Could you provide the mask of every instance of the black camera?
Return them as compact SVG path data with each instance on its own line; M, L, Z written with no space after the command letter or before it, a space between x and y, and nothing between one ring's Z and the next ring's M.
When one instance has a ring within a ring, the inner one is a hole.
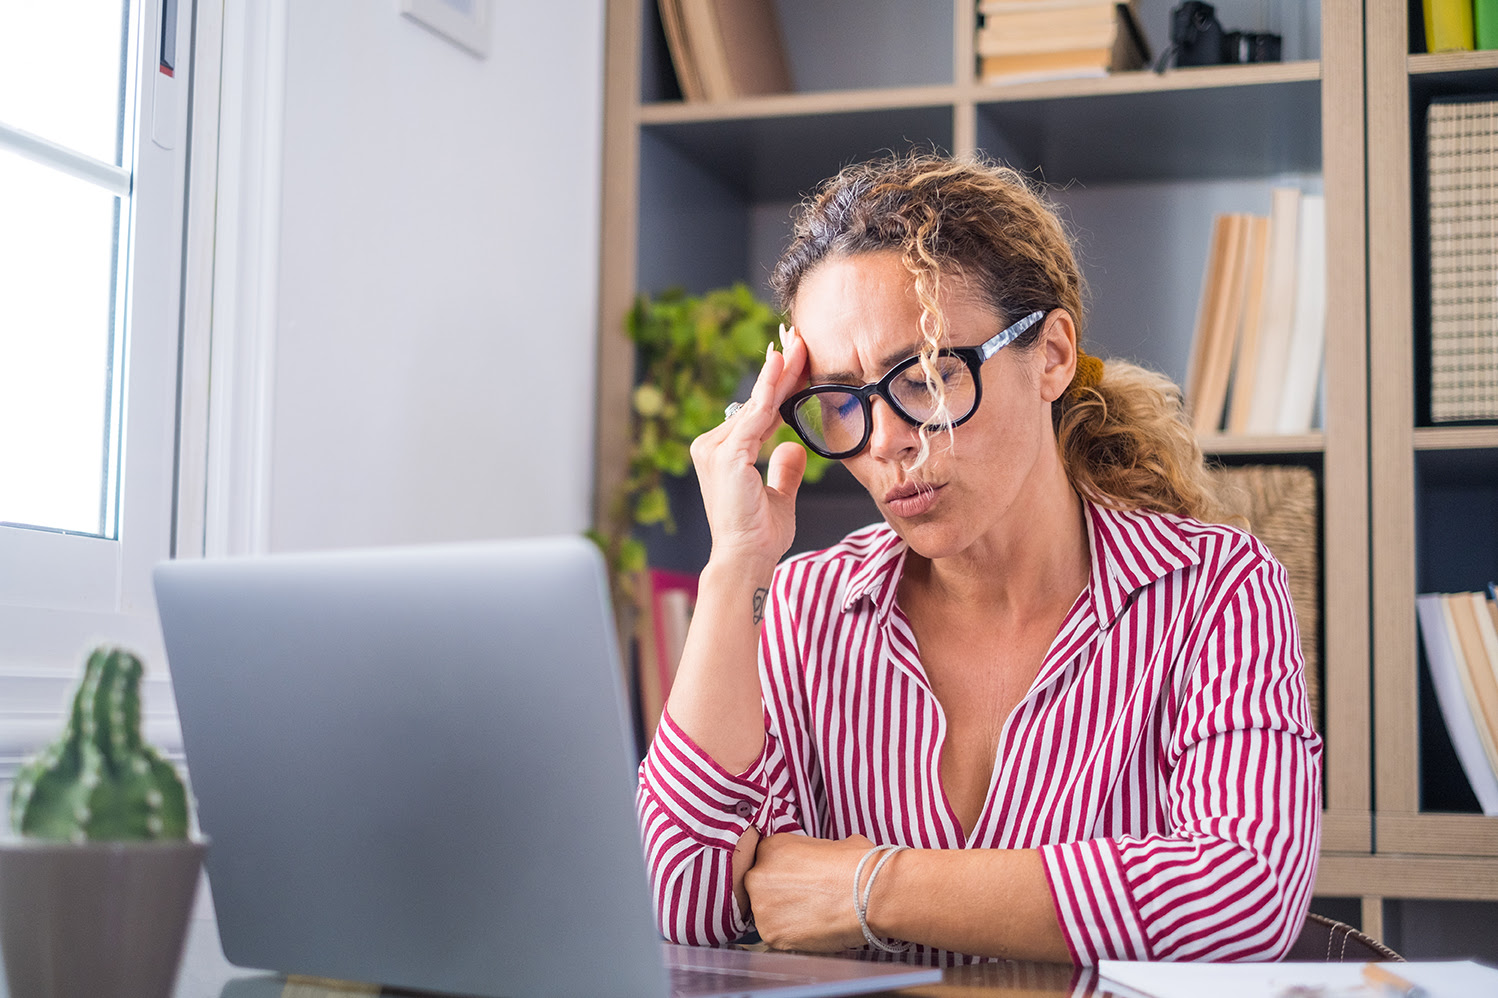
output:
M1281 35L1270 33L1225 31L1218 19L1213 6L1198 0L1186 0L1171 11L1171 46L1166 55L1173 54L1177 67L1214 65L1232 63L1277 62L1281 59ZM1166 60L1162 58L1159 68L1163 69Z

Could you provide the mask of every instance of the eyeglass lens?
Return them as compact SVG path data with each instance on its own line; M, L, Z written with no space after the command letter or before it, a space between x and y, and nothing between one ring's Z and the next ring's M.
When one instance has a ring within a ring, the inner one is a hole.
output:
M913 359L892 372L882 395L909 420L918 424L936 421L939 403L944 400L946 409L941 422L959 422L972 412L977 400L977 384L965 360L953 355L938 355L935 359L935 375L943 385L940 395L932 389L921 366ZM869 428L870 405L852 392L831 389L818 391L800 400L793 409L797 430L813 448L831 455L845 454L859 449Z

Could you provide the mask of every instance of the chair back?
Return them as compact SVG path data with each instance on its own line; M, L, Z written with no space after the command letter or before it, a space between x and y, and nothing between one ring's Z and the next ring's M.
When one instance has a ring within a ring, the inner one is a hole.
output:
M1314 913L1308 913L1299 935L1284 959L1288 961L1323 962L1404 962L1402 957L1381 943L1346 924Z

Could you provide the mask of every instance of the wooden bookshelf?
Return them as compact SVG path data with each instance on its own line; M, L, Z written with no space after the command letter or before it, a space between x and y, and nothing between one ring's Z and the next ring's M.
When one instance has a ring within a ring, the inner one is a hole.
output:
M976 80L973 41L977 20L975 0L952 0L949 40L929 49L930 67L896 65L888 77L711 104L678 100L668 84L669 58L657 36L653 0L618 0L608 5L596 513L602 523L624 470L633 359L620 322L636 293L659 290L668 279L697 291L736 278L759 284L769 259L767 231L793 203L842 165L885 149L923 143L961 155L992 154L1059 187L1114 190L1124 198L1136 183L1190 191L1210 182L1253 183L1267 190L1285 172L1318 176L1327 207L1327 368L1323 430L1287 437L1212 437L1202 442L1209 455L1298 461L1316 468L1324 504L1322 634L1326 743L1323 853L1337 859L1335 889L1352 897L1370 896L1350 870L1373 859L1370 606L1368 217L1363 114L1365 98L1362 0L1322 0L1319 58L1291 63L1125 73L1103 78L988 86ZM1191 330L1175 328L1170 356L1182 370ZM1193 270L1171 291L1195 304L1201 273ZM904 16L895 0L879 0L870 18ZM1205 240L1212 217L1203 209L1198 225Z
M1418 292L1423 209L1419 193L1425 110L1433 96L1489 93L1498 88L1498 52L1410 54L1406 5L1368 4L1366 18L1369 287L1369 395L1374 717L1375 862L1358 872L1380 893L1393 897L1498 900L1498 818L1450 810L1431 786L1422 756L1445 737L1439 714L1422 691L1423 662L1415 613L1415 596L1420 590L1474 587L1429 584L1449 575L1450 567L1439 563L1441 534L1461 539L1464 531L1483 529L1481 501L1463 511L1459 501L1433 508L1434 499L1489 489L1498 498L1498 426L1423 426L1417 407L1417 355L1429 345L1428 303Z

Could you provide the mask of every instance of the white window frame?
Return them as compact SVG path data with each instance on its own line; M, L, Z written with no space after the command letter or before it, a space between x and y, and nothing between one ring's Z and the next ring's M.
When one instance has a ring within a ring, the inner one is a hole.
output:
M181 746L149 573L163 558L264 552L268 531L269 461L287 0L200 0L179 3L176 90L156 92L161 0L143 0L132 27L146 43L136 73L135 223L132 234L119 541L18 528L0 528L0 791L24 757L57 736L86 648L105 641L135 648L148 662L144 698L146 736L175 757Z

